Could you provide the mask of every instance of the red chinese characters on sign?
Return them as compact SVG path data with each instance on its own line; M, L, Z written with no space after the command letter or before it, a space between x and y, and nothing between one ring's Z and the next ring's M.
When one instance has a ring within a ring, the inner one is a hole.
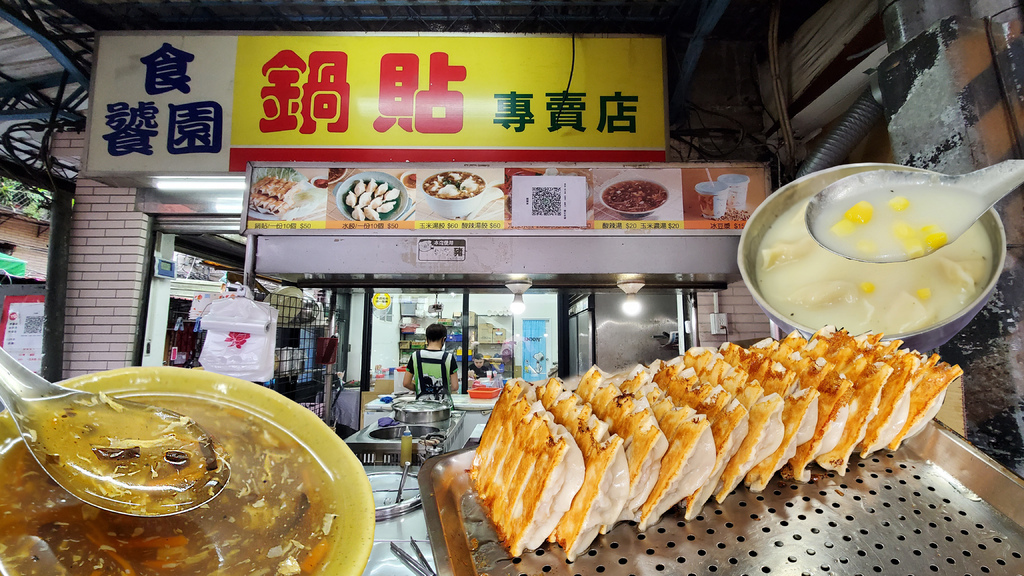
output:
M376 119L373 124L376 131L385 132L397 122L400 127L407 132L413 132L413 118L415 114L415 97L419 84L419 57L415 54L398 53L384 55L381 60L380 71L380 88L378 106L381 116Z
M449 55L443 51L430 54L429 63L428 89L419 91L419 58L416 54L400 53L384 55L381 60L378 110L381 114L373 123L375 131L383 133L396 124L405 131L429 134L453 134L461 131L463 124L464 96L461 92L449 89L450 82L462 82L467 78L466 67L449 65Z
M348 131L351 87L347 80L348 54L337 51L316 51L309 54L308 62L291 50L281 50L264 65L261 71L269 84L261 88L264 116L259 122L261 133L298 130L303 134L314 134L322 123L330 133ZM467 77L466 67L450 65L448 53L436 52L429 56L428 87L420 91L419 55L407 53L388 53L381 57L378 108L380 115L373 123L374 130L383 133L397 125L407 132L430 134L452 134L460 132L463 125L464 97L461 92L449 89L451 83L464 81Z
M282 50L263 66L262 72L270 84L261 89L263 101L264 117L259 122L261 133L293 130L298 127L299 98L302 92L297 85L307 67L305 61L292 51Z
M317 51L310 54L308 63L291 50L281 50L263 66L262 72L269 84L260 90L263 101L264 118L260 120L260 129L263 133L295 130L297 127L302 134L311 134L316 132L318 122L325 120L328 132L344 132L348 129L350 86L346 81L347 67L347 53L334 51ZM303 75L308 69L310 74L302 84Z
M318 51L310 54L309 62L310 66L309 77L303 88L302 104L303 122L300 132L304 134L313 134L316 130L318 121L327 121L327 132L345 132L348 128L348 113L350 94L350 85L346 82L347 64L347 54L343 52L327 51Z

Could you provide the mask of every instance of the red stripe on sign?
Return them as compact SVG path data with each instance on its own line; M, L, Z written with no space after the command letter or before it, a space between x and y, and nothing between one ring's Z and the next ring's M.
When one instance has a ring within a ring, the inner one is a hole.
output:
M665 150L597 150L575 149L379 149L353 148L247 148L232 148L230 152L229 170L233 172L244 172L247 162L313 162L346 163L391 162L399 163L410 162L490 162L496 163L513 162L606 162L629 163L666 162Z

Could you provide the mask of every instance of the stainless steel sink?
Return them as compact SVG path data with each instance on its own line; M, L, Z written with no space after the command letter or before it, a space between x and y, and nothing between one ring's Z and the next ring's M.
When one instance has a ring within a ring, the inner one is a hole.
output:
M456 448L453 443L460 437L465 412L453 409L450 419L428 423L406 424L402 423L392 426L381 426L375 420L346 439L346 443L364 465L394 464L399 461L401 449L400 436L407 425L413 437L413 464L418 465L434 454L446 452Z
M399 439L407 427L410 431L411 435L416 438L421 438L432 433L436 433L440 431L438 427L422 425L399 425L370 430L369 436L376 439Z

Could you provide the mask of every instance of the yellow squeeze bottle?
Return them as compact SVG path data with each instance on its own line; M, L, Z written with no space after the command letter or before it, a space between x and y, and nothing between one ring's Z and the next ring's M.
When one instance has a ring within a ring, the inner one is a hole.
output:
M401 436L400 460L400 464L411 463L412 457L412 436L408 427L405 428Z

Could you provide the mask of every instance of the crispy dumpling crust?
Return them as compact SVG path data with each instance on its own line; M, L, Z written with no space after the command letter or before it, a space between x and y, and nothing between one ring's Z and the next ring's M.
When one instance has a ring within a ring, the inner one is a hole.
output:
M515 556L547 539L563 546L570 562L596 537L598 520L590 516L596 508L613 517L602 495L611 463L618 458L622 478L628 476L629 493L618 520L635 520L641 531L657 523L663 513L676 504L688 520L696 516L712 493L720 503L742 479L753 492L763 490L777 471L793 482L811 481L810 463L844 474L855 449L867 454L887 443L892 450L919 431L935 413L948 386L963 374L963 369L900 348L901 341L883 341L880 334L851 335L827 326L807 339L796 332L779 341L766 339L746 349L728 342L717 349L696 348L677 358L609 375L594 366L580 378L574 393L557 378L540 385L511 380L501 394L483 433L470 474L484 508L506 546ZM565 509L552 510L553 492L564 484L571 494L562 494ZM564 477L573 453L580 462L574 481ZM539 517L549 532L537 534ZM601 525L601 534L612 528Z

